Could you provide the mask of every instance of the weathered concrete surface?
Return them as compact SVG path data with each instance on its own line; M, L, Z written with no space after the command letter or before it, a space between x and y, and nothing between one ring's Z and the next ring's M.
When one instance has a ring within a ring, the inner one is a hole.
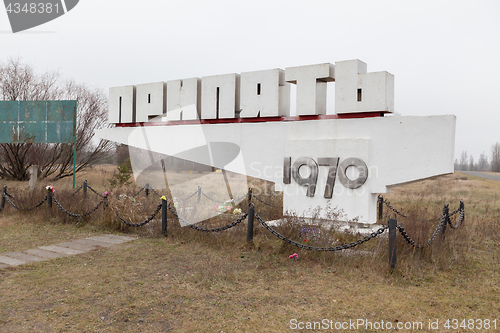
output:
M101 247L108 247L113 246L113 244L105 242L92 240L90 239L81 239L73 241L76 243L88 246Z
M103 235L109 238L114 238L122 240L126 242L134 240L138 239L137 238L125 236L122 236L110 234Z
M69 242L64 242L54 245L44 246L19 252L0 253L0 269L46 260L59 258L71 255L76 255L104 248L138 239L133 237L115 235L111 234L106 234L101 236L95 236L84 239L80 239Z
M36 256L35 256L20 252L9 252L7 253L2 253L2 256L6 256L17 259L26 261L35 262L47 260L47 258L43 258Z
M57 245L53 245L49 246L42 246L38 248L40 249L57 253L59 253L67 255L73 255L85 253L84 251L76 250L68 248L56 246Z
M37 249L33 249L25 250L24 252L32 255L49 259L55 259L63 257L67 256L66 255L59 253L57 253L36 248Z
M100 236L92 236L94 237L90 237L87 239L91 240L113 244L120 244L128 241L127 240L119 239L118 239L114 237Z
M57 244L55 245L57 246L72 249L81 251L86 252L93 251L98 249L102 247L100 246L85 245L75 242L65 242Z
M28 262L26 261L9 257L0 255L0 263L5 264L12 266L16 266L25 264Z

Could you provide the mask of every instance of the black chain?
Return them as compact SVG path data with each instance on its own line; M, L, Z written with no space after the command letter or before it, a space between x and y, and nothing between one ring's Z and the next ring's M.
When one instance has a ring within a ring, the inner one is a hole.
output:
M248 214L243 214L240 218L233 222L225 226L217 228L208 229L201 227L199 227L191 223L180 217L174 209L169 205L167 205L168 210L170 210L174 216L178 218L178 219L186 224L193 229L200 231L209 232L218 232L226 230L235 226L243 221L247 218Z
M20 211L22 211L22 209L16 206L16 205L9 199L13 197L9 195L7 195L7 192L5 197L8 203L14 207L16 209Z
M91 190L91 191L97 195L100 195L98 196L102 197L102 194L99 193L95 190L89 185L87 185L87 188Z
M133 195L133 197L134 197L141 193L145 188L143 186L138 192Z
M264 201L258 197L254 194L253 195L253 192L251 196L256 199L260 202L268 206L273 207L277 207L277 206L270 204Z
M143 222L134 224L129 222L125 220L121 217L119 215L116 211L115 213L116 215L121 221L122 222L128 226L133 227L141 227L152 221L160 210L162 209L162 204L160 203L157 207L153 214L147 219L144 221Z
M337 246L333 247L316 247L302 244L294 241L280 234L269 226L262 220L258 214L255 214L255 216L260 223L269 231L274 235L292 245L301 248L308 250L323 251L334 251L348 249L354 247L372 239L383 233L389 226L384 226L380 228L376 231L371 233L370 235L351 243Z
M54 195L53 198L53 199L57 206L65 213L70 216L74 217L79 218L90 215L91 214L97 210L104 201L104 199L103 199L93 208L85 213L81 214L78 214L70 212L63 207L57 200Z
M248 194L248 193L244 194L242 197L235 199L235 204L236 202L240 202L244 199L247 198Z
M460 211L461 211L461 207L457 208L456 210L449 214L450 217L454 216L454 215Z
M55 197L54 195L53 198L53 199L57 206L65 213L70 216L75 217L80 217L83 215L72 213L63 208L61 204L59 203Z
M149 189L152 190L154 194L155 194L159 197L161 198L162 195L158 193L155 189L151 188Z
M217 203L224 204L225 202L214 199L209 196L202 191L201 190L201 194L210 200Z
M385 204L393 211L397 214L405 218L408 218L408 216L401 212L400 212L389 203L391 202L389 202L385 199L382 198L384 197L381 197L383 201L384 205Z
M40 202L36 205L30 208L20 208L15 205L10 199L10 198L14 199L13 198L10 194L6 193L5 192L6 196L5 197L8 203L14 207L16 209L20 211L31 211L41 206L48 198L48 196L47 196Z
M81 185L78 189L71 194L73 196L79 192L83 187L83 185Z
M447 220L447 221L451 228L456 229L460 226L464 219L465 215L465 211L463 201L461 201L460 207L451 214L449 216ZM457 213L458 211L460 212L458 220L456 224L454 226L452 223L450 217Z
M197 194L198 194L198 190L196 191L187 197L179 201L185 201L192 198L193 197Z
M402 225L400 225L396 227L400 232L404 239L411 245L418 248L423 248L430 245L435 239L444 226L447 222L447 216L443 215L440 222L437 227L430 239L424 244L416 244L414 240L408 235Z

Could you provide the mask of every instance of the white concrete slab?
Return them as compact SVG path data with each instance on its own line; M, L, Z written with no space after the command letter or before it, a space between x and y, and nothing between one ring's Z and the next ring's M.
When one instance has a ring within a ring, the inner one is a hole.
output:
M66 256L65 254L57 253L36 248L37 249L31 249L23 251L28 254L32 255L49 259L55 259Z
M97 241L113 244L120 244L126 242L125 240L119 239L113 237L99 236L93 236L86 239Z
M50 245L52 246L43 246L39 247L40 249L57 253L59 253L67 255L73 255L85 253L86 252L78 250L62 247L54 245Z
M42 258L37 256L35 256L20 252L9 252L7 253L2 253L3 256L6 256L17 259L30 262L35 262L47 260L46 258Z
M125 241L126 242L138 239L134 237L123 236L111 234L106 234L103 236L110 238L114 238Z
M27 262L27 261L22 260L0 255L0 263L5 264L12 266L16 266L26 264Z

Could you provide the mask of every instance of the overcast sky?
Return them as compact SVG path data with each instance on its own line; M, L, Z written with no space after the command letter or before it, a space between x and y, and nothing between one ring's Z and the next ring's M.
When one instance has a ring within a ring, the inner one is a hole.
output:
M387 71L395 75L395 110L402 115L430 115L453 114L457 115L456 158L463 149L472 154L476 161L483 150L489 155L491 144L500 141L500 0L408 1L364 1L226 0L175 1L167 0L81 0L75 8L60 18L24 32L12 34L6 11L0 9L0 61L16 55L40 70L60 70L62 76L106 89L110 87L220 74L297 66L353 59L359 59L367 63L369 72ZM329 113L333 112L333 101L329 101Z

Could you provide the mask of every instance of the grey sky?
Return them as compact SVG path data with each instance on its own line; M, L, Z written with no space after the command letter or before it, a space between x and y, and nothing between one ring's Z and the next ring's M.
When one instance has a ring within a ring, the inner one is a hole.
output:
M353 59L360 59L368 64L368 71L387 71L395 75L395 110L402 115L428 115L453 114L457 115L456 157L465 149L477 160L483 150L489 155L490 145L500 140L500 1L437 1L314 1L275 0L181 1L82 0L72 11L53 21L21 33L12 34L5 9L0 10L0 60L15 55L43 70L59 69L63 75L107 90L111 86L145 83L201 76L296 66ZM330 114L334 103L329 103Z

